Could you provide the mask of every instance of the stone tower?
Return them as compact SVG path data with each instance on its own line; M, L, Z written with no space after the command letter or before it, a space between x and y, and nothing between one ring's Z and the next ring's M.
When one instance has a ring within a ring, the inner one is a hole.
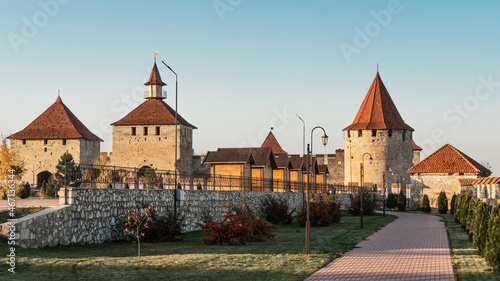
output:
M148 86L148 92L145 98L146 100L131 112L120 120L111 124L113 127L112 164L118 166L142 168L143 167L155 168L161 170L174 170L174 164L177 160L179 171L188 173L192 171L192 162L193 154L192 143L193 139L192 130L197 128L189 123L181 116L177 114L177 159L175 157L175 111L162 100L166 98L163 94L162 88L165 84L161 79L156 63L154 63L149 80L144 85Z
M59 96L54 104L53 104L24 129L8 137L11 141L11 148L18 153L25 165L26 171L21 181L29 182L34 186L41 187L42 183L48 180L56 171L56 166L61 156L67 151L72 155L75 163L90 164L99 156L101 139L88 130L84 124L76 117L62 101Z
M405 123L395 106L378 72L352 124L344 129L345 167L345 183L360 184L360 164L365 153L370 153L364 156L364 186L375 185L382 188L384 180L384 173L386 177L386 183L390 184L401 183L409 183L409 177L406 172L413 164L412 133L414 129ZM369 162L370 154L373 159L373 164Z

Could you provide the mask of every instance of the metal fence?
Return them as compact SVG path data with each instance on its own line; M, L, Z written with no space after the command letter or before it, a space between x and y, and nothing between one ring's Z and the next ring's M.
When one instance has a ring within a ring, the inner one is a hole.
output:
M150 168L136 168L112 166L106 166L87 164L77 164L71 169L67 170L66 184L70 186L81 186L93 188L165 189L175 189L175 184L176 180L174 171L152 169ZM238 191L242 190L253 191L294 192L307 192L307 182L287 181L274 179L237 177L239 176L188 173L177 172L177 189L192 190L219 190ZM348 194L357 193L360 187L354 186L335 185L310 182L311 193Z

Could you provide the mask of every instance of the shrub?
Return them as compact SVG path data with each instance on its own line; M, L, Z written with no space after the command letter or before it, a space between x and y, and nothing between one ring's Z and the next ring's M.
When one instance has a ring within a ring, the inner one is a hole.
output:
M124 189L129 189L129 185L130 184L126 183L125 182Z
M145 236L144 232L147 227L151 221L150 216L147 211L151 209L146 209L146 214L139 213L135 210L127 212L127 219L125 223L125 231L130 235L131 235L137 239L138 249L138 258L142 257L141 256L141 252L140 243L141 239Z
M270 223L274 225L283 224L290 224L292 221L292 217L293 211L291 211L286 200L281 199L277 199L271 196L272 195L268 195L262 199L260 205L258 213L260 217L261 217Z
M333 223L333 218L330 214L328 208L325 204L310 203L310 217L311 227L316 227L327 226ZM306 226L307 218L307 211L299 211L298 214L299 225L302 227Z
M475 211L477 204L474 199L471 199L469 202L467 219L466 226L466 230L469 236L469 238L472 242L472 237L474 233L475 212Z
M428 195L424 195L422 202L422 211L426 213L430 213L431 211L430 203L429 200Z
M400 192L397 198L397 203L398 211L402 211L402 212L406 211L406 198L403 192L403 189L401 188Z
M485 250L485 259L487 263L493 267L496 271L500 271L500 213L499 209L500 207L498 203L496 203L491 212L489 217L488 226L488 239L486 243Z
M459 194L461 195L458 195L456 200L455 202L454 213L453 213L455 220L455 222L460 223L460 219L461 207L462 201L464 197L464 194Z
M46 196L52 198L56 198L58 194L57 192L59 191L61 187L64 187L53 177L52 177L47 181L49 182L44 182L42 185L42 193Z
M475 216L473 241L474 246L477 248L479 255L484 257L485 244L486 244L488 232L488 225L489 213L491 209L490 205L483 202L479 201L476 208L475 212Z
M144 241L153 242L182 241L182 226L184 218L179 211L174 217L174 213L170 211L166 211L166 215L162 216L157 216L156 213L151 210L149 216L151 218L151 222L145 230Z
M373 215L374 213L374 209L373 204L374 206L373 198L369 193L365 192L362 196L363 196L363 215ZM351 203L351 207L349 211L351 215L356 216L360 215L360 196L356 196L352 199Z
M386 201L386 207L390 209L392 209L396 207L397 205L397 198L395 194L394 193L390 193L387 198Z
M454 193L451 199L450 206L450 214L453 215L454 215L454 211L456 206L454 205L456 205L457 195L455 194Z
M467 227L468 212L469 204L472 199L471 194L469 193L465 193L461 201L460 214L460 222L461 226L465 231Z
M205 224L200 225L203 231L208 233L207 237L203 238L202 241L207 245L212 245L216 244L221 245L244 245L249 241L254 241L256 242L272 240L275 236L274 231L275 228L264 220L257 217L252 213L244 215L238 215L230 211L225 216L223 221L219 224L212 220L208 220Z
M438 212L441 214L446 214L448 211L448 202L446 194L444 191L441 191L438 197Z
M29 183L23 183L25 184L21 184L19 187L17 194L20 197L18 198L24 199L30 197L31 193L31 188Z

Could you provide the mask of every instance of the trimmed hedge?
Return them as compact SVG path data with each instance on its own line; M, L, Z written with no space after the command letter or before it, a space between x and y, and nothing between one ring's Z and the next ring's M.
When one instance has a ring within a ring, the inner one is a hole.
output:
M430 213L431 211L430 203L429 200L428 195L424 195L422 202L422 211L426 213Z
M441 191L438 197L438 212L441 214L446 214L448 211L448 202L446 194L444 191Z

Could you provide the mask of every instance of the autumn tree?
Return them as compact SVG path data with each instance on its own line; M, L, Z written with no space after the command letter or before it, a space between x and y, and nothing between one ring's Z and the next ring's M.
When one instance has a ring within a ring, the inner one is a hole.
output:
M14 179L18 182L20 181L23 175L26 170L23 161L19 157L16 152L11 150L7 145L6 139L1 139L0 156L0 197L4 200L7 196L8 184L9 176L14 175Z

